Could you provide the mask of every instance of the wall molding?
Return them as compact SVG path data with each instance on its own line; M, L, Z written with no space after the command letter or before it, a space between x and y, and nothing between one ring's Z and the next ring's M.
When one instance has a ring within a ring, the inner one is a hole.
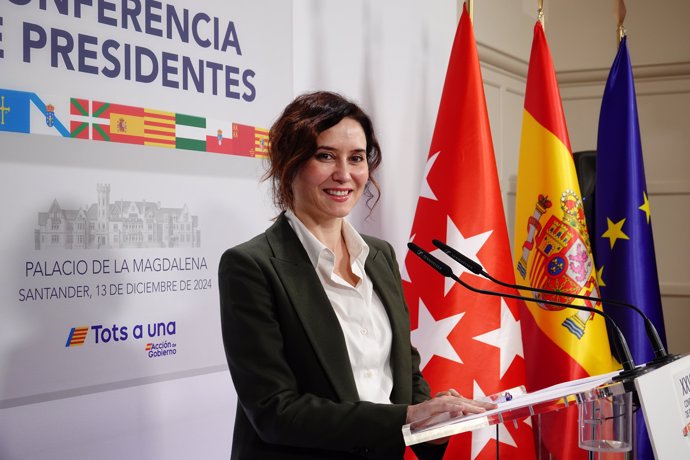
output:
M636 82L665 80L670 79L681 79L690 78L690 62L679 62L677 63L665 63L646 65L633 65L633 73ZM605 68L601 69L588 69L556 72L559 84L564 85L578 85L587 84L604 83L608 77L610 69Z
M690 195L690 182L672 181L649 181L647 184L649 195L667 195L665 196L674 195L678 196L685 195Z
M478 53L481 63L494 69L522 79L526 79L529 62L477 41ZM676 63L665 63L642 65L633 65L633 71L636 82L664 80L671 79L683 79L690 78L690 62L678 62ZM586 69L562 71L557 71L557 79L560 86L598 84L604 84L611 68L595 68L593 69Z
M662 297L690 297L690 283L683 283L665 282L660 283L660 288Z
M495 48L476 42L480 63L500 73L504 73L512 77L516 77L524 81L527 75L528 62L501 51Z
M647 189L649 196L690 196L690 182L674 181L647 181ZM517 175L511 175L507 182L502 181L500 185L502 190L510 196L515 196L517 187Z

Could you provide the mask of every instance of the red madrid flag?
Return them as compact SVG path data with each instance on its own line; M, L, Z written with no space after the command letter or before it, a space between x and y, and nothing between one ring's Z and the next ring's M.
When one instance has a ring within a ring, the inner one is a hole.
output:
M464 8L454 41L433 136L411 233L411 240L451 266L456 275L476 287L491 289L489 282L465 269L432 246L432 239L441 240L479 263L495 277L510 282L514 281L510 250L479 63L471 20ZM414 255L408 252L403 271L403 282L412 324L412 342L420 352L422 370L434 393L453 388L466 397L477 398L522 385L525 375L518 302L508 298L483 296L471 292L443 277ZM450 440L445 459L494 459L498 448L501 459L534 458L532 431L529 418L455 436Z

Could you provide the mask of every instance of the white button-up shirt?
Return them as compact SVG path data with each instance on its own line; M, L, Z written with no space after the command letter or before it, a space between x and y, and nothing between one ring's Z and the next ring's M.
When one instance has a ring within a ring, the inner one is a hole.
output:
M381 403L390 403L390 396L393 385L392 371L390 361L392 334L389 319L382 302L374 291L372 282L366 274L364 267L369 251L369 247L358 233L347 221L343 220L343 237L349 253L352 272L361 279L356 286L352 286L335 273L335 254L318 240L297 217L294 213L288 210L285 215L305 249L316 271L339 321L345 340L353 374L360 400Z

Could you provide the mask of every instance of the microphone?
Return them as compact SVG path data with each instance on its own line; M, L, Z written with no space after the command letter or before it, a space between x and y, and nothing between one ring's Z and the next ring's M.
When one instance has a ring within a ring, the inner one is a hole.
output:
M473 273L484 277L495 283L508 288L524 290L534 292L593 301L607 304L623 306L632 309L638 313L643 319L647 336L653 350L655 357L649 364L664 364L672 361L678 358L678 356L668 354L654 325L641 309L631 304L615 300L604 299L594 296L588 296L564 292L560 292L518 284L512 284L499 280L492 276L483 269L482 265L464 255L441 241L435 239L431 242L438 248L454 260L462 265Z
M602 311L589 307L568 304L563 302L548 300L539 300L529 297L486 290L474 287L457 277L449 266L432 255L414 243L410 242L406 246L416 255L442 275L452 279L471 291L486 295L510 298L531 302L540 302L549 304L598 314L602 316L613 329L618 340L617 343L622 356L621 363L624 370L617 378L626 378L638 372L635 365L626 340L620 329L609 315Z

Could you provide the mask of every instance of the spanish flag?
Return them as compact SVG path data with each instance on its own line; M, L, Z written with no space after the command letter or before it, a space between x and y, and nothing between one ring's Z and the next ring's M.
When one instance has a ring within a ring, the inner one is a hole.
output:
M175 136L175 113L97 101L92 101L92 139L113 142L172 148L175 148L176 141Z
M518 283L560 292L599 297L599 293L588 233L564 115L553 65L541 22L536 22L527 79L518 170L514 243L515 276ZM524 293L535 298L536 302L527 304L525 312L520 315L524 347L527 387L532 391L565 381L606 373L619 367L612 357L603 316L581 311L549 305L540 301L551 300L588 306L601 309L601 305L557 295ZM541 438L544 444L537 449L545 449L559 458L586 458L586 452L577 447L577 411L566 410L541 417Z

